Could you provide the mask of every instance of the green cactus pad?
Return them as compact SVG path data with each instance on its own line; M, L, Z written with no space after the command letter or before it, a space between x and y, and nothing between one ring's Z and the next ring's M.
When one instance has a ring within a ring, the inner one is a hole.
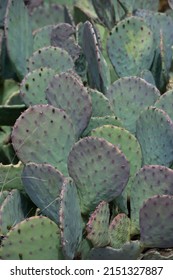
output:
M75 76L68 73L63 73L54 76L50 82L46 91L46 98L49 104L62 109L65 110L70 117L76 129L77 134L79 137L87 126L89 122L91 115L92 111L92 107L91 100L86 88L83 85Z
M154 105L156 107L163 110L164 111L168 114L172 121L173 121L173 109L172 111L173 105L173 90L170 90L166 92L162 95L160 97L156 102Z
M173 122L169 117L163 110L152 107L148 107L141 113L137 121L136 132L137 138L141 146L143 158L143 165L153 164L164 165L169 167L173 161Z
M89 259L92 260L136 260L140 255L141 250L140 243L139 241L130 241L132 242L127 242L127 243L123 245L121 249L115 249L111 247L99 248L93 248L90 253L89 255Z
M70 176L72 177L77 187L80 200L81 208L82 213L89 213L94 210L97 205L102 201L106 201L108 202L112 200L122 192L128 182L130 169L129 164L124 155L118 148L105 140L101 138L93 137L86 137L77 142L73 147L69 154L68 161L68 168Z
M52 29L53 29L55 25L47 25L45 26L35 30L33 33L34 44L33 48L34 52L40 49L41 48L46 47L52 45L50 44L50 40Z
M110 104L109 100L100 92L94 89L90 89L90 87L88 90L91 97L92 103L92 117L104 117L110 115L110 116L113 115L113 111Z
M9 0L5 17L5 34L8 54L13 65L16 71L19 78L20 80L24 77L27 72L26 65L26 59L28 59L32 53L33 51L33 40L32 31L31 27L30 20L27 9L23 2L24 1L13 0Z
M13 189L4 200L0 208L0 234L6 235L9 230L10 229L18 223L23 220L29 216L33 214L34 207L30 200L29 201L28 197L21 193L17 190Z
M56 47L48 46L50 47L45 47L33 53L33 55L29 58L27 67L28 71L29 72L30 72L38 68L44 67L51 68L55 70L57 74L61 72L64 72L74 67L74 64L72 59L70 55L64 50L60 48Z
M123 152L130 164L130 175L129 179L128 184L126 187L127 190L127 186L130 191L131 183L131 179L138 169L141 168L142 160L142 155L140 146L137 140L134 135L133 135L128 131L121 127L114 126L110 125L105 125L92 130L90 134L91 136L103 138L114 145L115 145Z
M91 117L90 121L88 125L83 134L83 136L85 136L89 135L92 130L97 128L98 127L105 125L111 125L118 126L122 127L122 123L121 120L113 115L109 116L99 117Z
M154 165L147 165L149 166L145 166L138 171L134 177L132 183L130 199L131 203L130 202L131 208L131 230L132 234L136 234L139 233L139 212L145 200L155 195L167 195L165 194L173 195L172 180L173 182L173 170L168 168L164 166Z
M83 41L82 48L86 58L88 65L88 71L90 86L104 93L106 92L108 87L110 84L110 74L108 66L106 61L103 56L99 47L97 38L96 33L92 25L89 21L88 21L84 23L83 36Z
M5 260L54 260L63 259L60 247L60 230L54 222L50 220L46 217L40 216L36 216L25 220L15 226L7 235L6 239L3 240L1 249L0 250L0 259Z
M134 1L134 9L143 9L155 11L158 11L159 7L159 0L137 0L139 1Z
M28 108L18 119L14 125L11 138L12 138L12 143L18 157L22 162L26 163L30 162L41 163L47 163L57 167L59 171L66 175L68 174L67 169L67 158L72 146L75 142L76 137L74 129L71 121L67 114L63 111L50 105L35 105Z
M148 83L144 80L138 77L134 77L130 76L131 77L127 77L121 78L114 82L109 88L107 92L106 96L109 100L112 107L115 115L122 120L124 128L135 134L136 130L136 122L142 110L147 107L153 105L160 96L160 93L157 88Z
M82 219L80 211L79 201L75 184L73 182L71 179L67 179L64 183L62 188L61 195L60 209L59 214L60 218L61 238L61 244L63 252L67 260L68 259L72 259L76 256L77 250L82 239Z
M49 218L58 224L59 222L59 216L60 198L60 194L64 179L64 176L60 172L50 165L46 164L40 164L30 163L25 166L22 175L22 181L26 192L30 198L39 209L41 213Z
M151 248L157 247L158 248L169 248L173 247L173 238L172 234L173 230L173 196L165 195L161 196L157 195L152 197L145 201L141 209L140 210L139 216L140 222L140 240L143 246Z
M34 71L28 73L23 80L20 85L20 96L24 103L28 106L39 104L46 104L48 103L46 99L45 91L49 83L52 79L53 77L56 73L53 69L47 68L39 68L39 69L32 70Z
M20 161L19 163L15 165L11 164L7 165L0 164L0 191L5 190L9 190L14 189L23 190L23 185L21 179L21 175L23 167L23 165Z
M122 246L126 243L130 241L130 220L125 213L120 213L113 219L109 227L110 246L116 249L121 249Z
M64 8L62 5L58 5L54 4L49 5L43 4L45 5L41 5L33 10L31 13L32 29L35 30L42 27L49 25L65 22Z
M155 81L153 75L151 71L147 69L144 69L140 74L140 78L144 79L145 81L153 85L154 86L156 86Z
M91 241L94 247L103 247L109 244L109 237L108 233L110 214L109 205L107 202L103 201L96 207L95 211L91 214L88 222L86 226L87 235L86 238Z
M129 17L121 21L120 21L112 31L110 37L108 38L107 45L108 54L113 65L119 77L131 76L135 76L139 75L141 71L145 69L149 69L152 63L154 57L154 53L153 36L152 32L147 26L144 20L137 17Z

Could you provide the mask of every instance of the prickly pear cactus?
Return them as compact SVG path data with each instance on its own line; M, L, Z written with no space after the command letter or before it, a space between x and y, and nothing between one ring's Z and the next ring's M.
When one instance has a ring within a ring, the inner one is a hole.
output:
M94 247L103 247L109 244L109 237L108 233L110 214L109 205L107 202L103 201L96 207L95 211L91 214L88 222L86 226L87 235L87 239L91 241Z
M173 101L173 90L170 90L166 92L162 95L160 97L156 102L154 105L156 107L163 110L164 111L168 114L172 121L173 119L173 113L172 109L173 105L172 99Z
M66 179L63 184L61 193L60 202L60 209L59 214L60 218L61 240L61 244L62 248L65 258L69 259L73 259L75 257L78 248L82 239L82 219L80 209L79 200L76 187L72 180L71 179Z
M136 122L142 110L146 107L153 105L157 100L160 96L159 90L154 86L148 83L144 80L138 77L130 76L128 77L124 77L117 80L110 86L106 94L106 96L109 100L112 107L115 115L122 120L124 127L131 132L135 134L136 130Z
M33 214L33 209L34 209L33 205L26 195L25 195L18 190L13 189L11 192L9 192L7 196L2 203L1 207L0 208L0 234L2 235L6 235L9 230L18 223Z
M173 161L173 122L166 113L162 110L155 107L149 107L142 111L137 121L136 130L136 135L139 142L141 146L143 158L143 165L153 164L164 165L169 167Z
M70 175L73 179L77 187L80 200L81 209L82 213L90 213L100 202L104 200L108 202L112 200L122 192L126 185L128 181L129 177L129 164L124 155L116 146L112 144L101 138L93 137L86 137L77 142L70 151L68 159L68 170Z
M31 162L40 163L47 163L57 167L59 171L66 175L68 174L67 167L67 158L72 146L75 142L76 138L75 130L71 121L67 114L63 111L50 105L35 105L28 108L17 120L13 128L12 135L12 142L17 155L20 160L25 163Z
M23 167L23 165L21 162L17 162L19 163L15 165L11 164L7 165L0 164L0 189L1 191L6 190L10 190L14 189L23 190L23 185L21 180L21 176Z
M148 28L144 20L142 20L137 17L128 17L117 24L113 29L109 38L107 42L107 48L110 59L119 77L132 76L137 76L142 70L146 69L150 69L154 57L154 53L153 36L152 31Z
M60 195L62 187L64 180L64 176L57 170L49 164L42 164L28 163L24 168L22 175L22 181L26 192L30 198L39 209L39 212L52 220L57 224L59 224L59 217L60 199Z
M92 89L90 89L88 90L91 98L92 104L92 117L100 117L109 116L113 115L113 111L110 104L109 100L100 92L96 90Z
M121 249L122 246L126 243L130 241L130 220L126 214L122 213L120 213L113 219L109 227L110 246L113 248L117 249Z
M54 76L48 85L46 92L46 98L49 104L62 109L65 110L72 120L76 130L77 135L80 136L84 130L87 126L91 117L92 109L91 99L89 95L86 87L84 87L82 83L73 75L69 73L63 73Z
M165 195L159 196L157 195L152 197L145 201L140 211L139 217L140 221L140 240L143 246L151 248L169 248L173 247L173 238L172 234L173 228L173 224L172 220L173 214L173 196Z
M49 46L40 49L32 54L28 60L27 66L28 72L30 72L38 68L44 67L51 68L55 70L57 74L61 72L64 72L70 69L73 69L74 65L73 61L70 55L64 50L60 48L56 47Z
M131 233L134 234L138 234L139 232L139 212L145 200L157 194L162 195L166 194L173 195L173 189L172 185L173 175L173 170L168 168L164 166L154 165L147 165L149 166L145 166L138 171L132 180L131 191L130 195L131 215Z
M28 11L24 4L25 3L21 0L9 0L5 17L5 34L8 54L13 65L20 80L24 77L27 72L26 60L30 57L33 51L33 41L32 30L29 16Z
M13 229L9 231L6 237L3 241L0 250L0 259L5 260L53 260L64 259L62 254L60 244L60 231L57 225L52 221L46 217L42 216L36 216L27 219L16 225Z
M24 103L28 106L39 104L47 104L46 96L45 92L48 85L56 73L54 69L43 67L45 68L39 68L32 71L28 73L22 81L20 85L20 96Z

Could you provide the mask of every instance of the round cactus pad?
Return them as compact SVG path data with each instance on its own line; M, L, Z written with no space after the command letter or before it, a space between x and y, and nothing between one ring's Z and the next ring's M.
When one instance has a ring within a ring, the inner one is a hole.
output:
M169 167L173 161L173 122L169 117L163 110L153 107L149 107L144 110L140 115L137 121L136 130L136 135L139 142L141 146L143 157L143 165L154 164L160 165L164 165Z
M11 230L9 232L6 237L3 241L2 246L0 250L0 259L5 260L54 260L63 259L60 247L60 230L54 222L43 216L36 216L25 220L18 224Z
M119 77L132 76L139 75L143 69L149 69L152 63L154 55L153 36L152 32L147 26L144 20L137 17L127 17L127 18L119 22L113 29L109 38L107 42L107 48L110 59Z
M143 109L154 104L160 96L160 93L156 87L148 83L144 80L138 77L134 77L130 76L132 77L127 77L121 78L115 81L109 88L106 94L106 96L109 100L112 107L115 115L122 120L124 128L128 129L130 132L135 133L136 131L136 122L140 114Z
M39 49L40 50L34 52L30 58L29 58L27 66L28 72L30 72L38 68L45 67L54 69L56 72L57 73L64 72L74 67L74 64L72 59L70 55L64 50L60 48L56 47L49 46Z
M154 165L147 165L149 166L145 166L138 171L134 177L132 181L131 191L130 198L131 204L130 202L131 208L131 230L132 234L136 234L139 233L139 212L145 200L155 195L162 195L166 194L173 195L173 170L168 168L164 166Z
M98 204L102 201L106 201L108 202L112 200L116 197L121 194L127 183L128 182L130 169L129 164L123 153L114 145L101 138L93 137L85 137L76 143L73 147L69 154L68 161L68 168L70 176L72 177L77 187L81 205L81 209L82 213L87 213L93 211Z
M18 157L22 162L26 163L30 162L41 163L47 163L52 165L65 175L68 175L67 168L67 158L72 146L75 142L76 137L72 123L70 119L67 114L63 111L50 105L35 105L30 107L25 111L21 115L17 120L13 128L12 135L12 143Z
M104 94L94 89L89 89L89 93L92 101L92 117L102 117L109 116L113 115L113 111L112 109L109 101L108 98L106 98Z
M154 196L145 201L145 202L140 210L140 240L143 246L151 248L157 247L158 248L169 248L173 247L173 234L172 236L173 228L173 196L165 195L161 196Z
M63 175L57 170L52 166L48 164L40 164L30 163L25 166L22 175L22 181L26 192L30 198L39 209L41 214L45 215L51 219L58 224L59 222L59 216L60 198L60 194L64 179Z

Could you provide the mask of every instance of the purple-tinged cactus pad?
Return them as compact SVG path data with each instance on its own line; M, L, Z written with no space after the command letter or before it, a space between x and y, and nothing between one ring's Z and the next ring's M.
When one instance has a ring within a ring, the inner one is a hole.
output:
M92 243L94 247L103 247L109 244L109 237L108 233L110 214L109 205L107 202L103 201L98 205L93 213L91 213L89 220L86 226L87 235L86 238L90 240Z
M19 79L23 78L27 72L26 65L26 59L28 59L31 55L33 51L33 39L31 25L27 8L21 0L9 0L5 17L5 34L8 54L13 65L13 66L16 70Z
M147 107L153 105L160 96L159 90L154 86L148 83L144 80L138 77L131 76L127 77L121 78L115 81L109 88L106 94L106 96L109 100L112 107L115 115L122 120L124 128L128 129L130 132L135 133L136 131L136 122L142 110Z
M149 166L145 166L138 171L134 177L132 181L132 184L130 198L131 204L130 202L131 208L131 234L135 234L139 233L139 212L145 200L155 195L167 195L165 194L173 195L173 170L168 168L164 166L154 165L147 165Z
M140 220L140 240L143 246L150 248L155 248L153 247L162 248L169 248L173 247L173 196L165 195L160 196L158 195L159 196L154 196L145 201L141 209L139 214Z
M59 224L59 215L60 199L60 195L62 187L64 180L64 176L57 170L52 166L48 164L40 164L30 163L25 166L22 175L22 181L26 192L30 198L39 209L39 212L52 220L57 224Z
M109 227L110 246L116 249L121 249L122 246L126 243L130 241L130 220L126 214L122 213L120 213L113 219Z
M12 135L11 137L13 146L18 157L23 163L33 162L38 163L47 163L52 165L65 175L68 175L67 168L67 158L72 146L75 143L76 137L73 125L68 115L64 111L54 107L50 105L35 105L30 107L25 111L21 115L17 120L13 128Z
M29 57L27 66L28 72L30 72L38 68L44 67L51 68L55 70L57 74L63 72L64 72L70 69L73 69L74 65L73 61L70 55L64 50L60 48L56 47L48 46L50 47L46 47L39 49L40 50L34 52L30 58Z
M60 209L59 214L60 220L61 238L61 242L62 250L66 259L72 259L76 256L77 250L82 239L82 219L80 209L79 200L76 187L72 180L67 178L64 182L61 193Z
M149 107L142 111L137 121L136 130L136 135L139 142L141 146L143 158L143 165L153 164L169 166L172 164L173 160L173 122L166 113L162 110L155 107Z
M115 249L111 247L99 248L93 248L90 253L88 258L91 260L137 260L140 255L141 250L140 243L139 241L133 241L125 243L120 249Z
M101 138L93 137L85 137L76 143L73 147L69 154L68 161L68 168L70 176L72 177L77 187L80 200L81 208L82 213L91 213L95 208L101 201L105 201L109 202L122 193L128 181L129 177L130 168L129 163L123 153L114 145Z
M87 90L79 80L75 76L68 73L63 73L54 76L48 85L46 92L46 98L49 104L62 109L65 110L73 122L74 126L75 126L77 135L80 136L88 124L91 116L92 110L91 98L90 97Z
M12 191L8 193L7 197L4 200L0 208L0 235L6 235L8 231L18 223L34 213L33 212L34 208L32 202L28 199L29 198L18 190L14 189Z
M107 46L108 54L117 74L119 77L132 76L138 76L143 69L149 69L152 63L154 57L154 53L153 36L152 32L147 26L144 20L137 17L127 17L127 18L119 22L113 29L109 38L108 37Z
M54 70L50 68L38 68L28 73L22 81L20 85L20 96L24 103L28 106L39 104L47 104L46 96L45 91L49 83L52 79L55 74L56 74L55 70Z
M63 257L60 246L60 231L57 225L52 221L46 217L42 216L35 216L30 218L29 218L16 225L13 229L9 231L6 237L3 241L0 250L0 259L5 260L54 260L63 259Z

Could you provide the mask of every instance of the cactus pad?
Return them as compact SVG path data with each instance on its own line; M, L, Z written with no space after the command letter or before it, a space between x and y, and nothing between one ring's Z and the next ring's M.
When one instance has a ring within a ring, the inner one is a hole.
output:
M64 179L63 175L60 172L50 165L46 164L40 164L30 163L25 166L22 175L22 181L26 192L30 198L39 209L41 214L45 215L56 223L59 224L59 216L60 198L60 194L62 186Z
M82 238L82 220L80 210L79 201L77 193L76 187L71 179L67 179L64 183L62 188L61 195L60 209L59 213L60 217L61 239L62 251L63 249L64 254L67 259L73 259L76 253Z
M95 211L91 214L88 222L86 226L87 235L87 239L89 239L92 243L94 247L103 247L109 244L109 238L108 233L110 214L109 205L108 203L103 201L96 207Z
M173 170L168 168L164 166L154 165L148 165L150 166L145 166L138 171L134 177L132 181L131 194L131 228L132 234L140 233L139 232L139 211L143 204L145 200L155 195L162 195L166 194L173 195L173 188L172 184L173 178Z
M165 195L161 196L154 196L145 201L141 209L140 210L140 240L143 246L153 248L153 247L162 248L169 248L173 247L173 238L172 234L173 230L173 196Z
M109 116L113 115L113 111L110 104L109 100L100 92L94 89L89 89L89 93L91 97L92 103L92 117L104 117L109 115Z
M116 249L121 249L122 246L126 243L130 241L130 220L126 214L122 213L120 213L113 219L109 227L110 246Z
M9 190L14 189L23 190L23 185L21 179L21 175L23 167L23 165L20 161L19 163L15 165L11 164L7 165L0 164L0 190Z
M153 105L160 96L160 93L157 88L148 83L144 80L138 77L125 77L119 79L112 84L107 91L106 96L109 100L112 107L115 115L122 120L123 126L131 132L134 133L136 132L136 122L142 110L146 107Z
M103 139L95 137L86 137L77 142L73 147L69 154L68 161L68 168L70 176L72 177L77 187L81 205L81 212L86 213L91 212L102 201L106 201L108 202L112 200L122 192L126 185L128 181L129 177L129 164L124 155L119 149L110 143Z
M26 59L28 59L32 53L33 51L33 39L31 26L28 12L26 7L23 2L24 1L9 0L8 3L5 19L5 34L8 54L13 65L16 71L19 78L20 80L24 77L27 72L26 65Z
M143 158L143 165L154 164L160 165L164 165L169 167L173 161L173 122L169 117L163 110L152 107L148 107L141 113L137 121L136 132L137 138L141 146Z
M173 103L173 90L170 90L166 92L162 95L160 97L156 102L154 105L156 107L163 110L164 111L168 114L172 121L173 121L173 109L172 111Z
M54 76L50 82L46 91L46 96L49 104L62 109L66 111L71 118L76 129L77 134L79 137L87 126L89 122L91 115L92 111L92 107L91 100L86 88L82 84L75 76L68 73L63 73Z
M25 220L15 226L7 235L6 239L3 240L2 247L0 250L0 259L7 260L52 260L63 259L60 247L60 230L54 222L50 220L46 217L40 216L40 217L36 216Z
M49 83L52 79L56 72L52 69L48 68L39 68L39 69L32 70L34 71L28 73L23 80L20 86L20 94L21 98L27 106L29 106L39 104L47 104L46 95L45 96L45 91Z
M67 165L66 163L69 152L72 146L75 142L76 137L72 123L68 116L64 111L54 107L50 105L35 105L28 108L18 119L15 124L13 128L12 135L12 142L17 155L24 163L32 162L39 163L48 163L56 167L65 175L67 175Z
M60 48L56 47L48 46L50 47L45 47L33 53L31 57L29 58L27 66L28 72L30 72L38 68L45 67L54 69L56 72L57 73L64 72L74 67L74 64L72 59L70 55L64 50Z
M144 69L149 69L152 63L154 56L153 35L151 30L147 26L144 20L142 20L137 17L129 17L121 21L120 21L112 31L110 37L108 38L107 45L108 53L111 61L119 77L130 76L137 76Z

